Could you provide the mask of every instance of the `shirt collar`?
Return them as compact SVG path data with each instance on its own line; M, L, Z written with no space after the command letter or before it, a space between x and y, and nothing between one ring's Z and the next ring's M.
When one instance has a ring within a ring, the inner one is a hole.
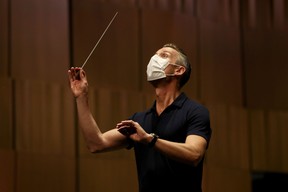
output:
M173 102L169 107L176 106L174 107L180 108L182 107L184 103L187 98L186 94L182 92ZM154 111L155 113L156 111L156 100L155 100L152 106L147 112L149 113Z

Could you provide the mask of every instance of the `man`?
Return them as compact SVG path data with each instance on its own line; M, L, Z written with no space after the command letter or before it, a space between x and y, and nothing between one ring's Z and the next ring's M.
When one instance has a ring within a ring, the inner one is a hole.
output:
M208 146L211 135L209 112L204 106L190 99L180 90L190 78L191 68L186 56L175 44L167 44L160 48L151 59L147 67L147 79L155 89L155 93L156 97L153 106L148 110L144 112L138 112L131 116L128 120L124 120L118 123L115 128L103 133L100 130L89 109L88 100L88 84L85 72L83 69L73 67L68 71L71 89L76 99L79 121L79 125L82 131L89 150L93 153L108 151L123 148L134 148L136 162L137 166L139 189L140 192L169 191L181 192L186 191L197 192L201 192L202 174L204 156ZM80 77L77 76L80 70Z

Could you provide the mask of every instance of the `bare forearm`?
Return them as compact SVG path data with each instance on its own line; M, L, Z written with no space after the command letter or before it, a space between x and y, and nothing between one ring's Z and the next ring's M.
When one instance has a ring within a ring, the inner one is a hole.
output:
M88 102L88 97L85 95L76 98L77 109L78 115L78 123L86 142L88 149L92 152L96 151L95 147L101 147L103 144L102 134L98 126L91 113Z
M158 138L155 144L154 143L154 148L159 151L163 154L177 161L185 163L194 165L196 166L202 159L206 150L207 141L203 137L195 135L188 135L186 139L185 143L179 143L166 140ZM149 134L136 122L132 120L124 120L117 124L117 128L120 129L124 128L129 129L133 128L136 134L132 134L128 137L136 142L138 142L149 146L155 137L153 135Z
M117 130L111 130L102 134L95 120L94 119L89 107L88 100L88 82L86 76L86 74L84 70L80 68L76 68L72 67L68 72L68 74L71 90L76 100L78 116L78 121L79 125L87 144L88 149L92 152L98 152L105 151L117 148L124 143L124 137L117 132ZM80 75L78 74L80 70Z
M110 151L122 148L127 146L127 141L126 137L121 134L116 130L118 129L111 129L108 131L104 133L102 133L95 120L90 110L88 102L88 97L84 95L85 96L80 96L76 98L77 107L78 113L78 122L81 130L86 142L88 148L90 152L95 153Z
M159 138L155 145L155 148L162 153L168 156L172 159L185 163L194 165L195 166L200 162L204 155L206 147L206 142L205 140L201 138L196 138L200 140L195 143L195 141L191 142L191 139L187 141L184 143L178 143L165 140Z

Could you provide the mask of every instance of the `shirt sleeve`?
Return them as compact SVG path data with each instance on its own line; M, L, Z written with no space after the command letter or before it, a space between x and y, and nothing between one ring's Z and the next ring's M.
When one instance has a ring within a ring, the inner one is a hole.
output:
M205 107L200 105L195 109L189 113L187 135L197 135L201 136L206 139L207 143L207 149L208 147L212 132L212 130L210 126L210 118L209 111Z

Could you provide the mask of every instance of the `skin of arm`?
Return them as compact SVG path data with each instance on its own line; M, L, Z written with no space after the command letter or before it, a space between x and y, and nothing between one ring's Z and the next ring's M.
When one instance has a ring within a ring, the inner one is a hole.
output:
M163 139L159 138L158 139L154 146L155 149L175 160L180 162L197 166L198 164L202 159L206 151L207 142L203 137L196 135L189 135L186 139L185 143L180 143L168 141ZM138 123L131 120L126 120L119 123L117 124L117 128L120 128L126 126L131 127L135 127L136 129L136 134L132 134L128 137L136 142L139 142L147 145L147 144L151 142L153 138L150 134L146 133L143 129Z
M197 135L188 135L186 139L185 143L178 143L165 140L161 139L158 139L154 147L161 152L173 159L184 163L191 164L195 166L197 166L202 159L205 153L207 144L206 140L202 137Z
M78 119L79 126L86 142L87 147L91 153L95 153L109 151L121 148L127 146L127 142L126 137L119 133L117 129L112 129L104 133L101 132L90 110L88 100L88 83L84 69L76 68L72 68L68 72L69 81L72 92L76 100ZM78 76L80 72L80 77Z
M77 110L78 114L78 119L79 125L86 142L88 148L90 152L95 153L109 151L125 147L128 145L127 140L127 136L134 141L142 143L146 145L152 141L153 137L145 131L138 123L131 120L126 120L118 123L115 129L112 129L104 133L101 132L94 118L93 117L89 108L88 97L88 84L87 80L86 75L83 69L77 68L71 68L68 72L69 80L71 89L73 94L76 99ZM157 150L175 160L185 163L196 165L200 162L204 155L205 154L207 142L203 137L195 135L187 136L185 143L178 143L165 140L159 138L156 143L154 147ZM136 133L126 136L123 135L117 130L124 127L136 129ZM77 76L80 70L80 77Z

